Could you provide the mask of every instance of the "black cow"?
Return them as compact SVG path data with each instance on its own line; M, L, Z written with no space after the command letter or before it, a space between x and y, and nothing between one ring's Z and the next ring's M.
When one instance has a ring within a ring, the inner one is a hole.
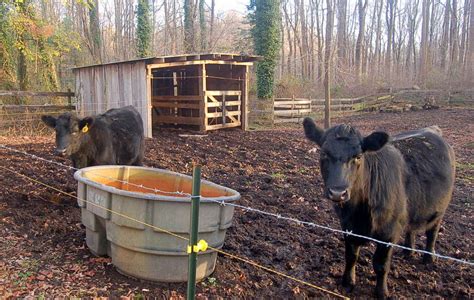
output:
M320 146L320 167L325 186L325 196L333 201L343 229L358 234L371 237L385 242L396 243L403 230L406 235L405 245L413 248L416 231L425 230L427 238L426 250L433 253L436 240L442 218L451 199L455 173L455 159L453 149L441 136L441 130L435 126L394 136L391 140L386 132L376 132L364 137L353 127L346 125L339 125L326 130L317 127L312 119L306 118L303 123L306 137ZM392 248L382 244L378 244L373 259L373 267L377 278L376 295L381 298L388 296L387 277L390 266ZM355 267L360 248L367 240L347 235L345 239L345 257L346 263L342 284L349 292L355 286ZM425 253L423 259L425 263L433 262L434 256Z
M104 113L96 116L88 117L81 119L70 113L66 113L61 115L57 118L50 116L42 116L42 121L56 130L56 153L62 155L67 155L72 159L74 168L83 168L88 166L101 165L141 165L144 154L144 133L142 120L140 115L136 109L131 106L115 109L111 109Z

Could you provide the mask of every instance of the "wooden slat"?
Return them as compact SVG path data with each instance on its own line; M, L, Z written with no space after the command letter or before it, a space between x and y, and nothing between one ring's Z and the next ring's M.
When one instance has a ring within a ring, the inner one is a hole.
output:
M184 108L195 109L199 109L201 108L201 104L199 103L184 103L176 102L178 103L166 102L153 102L153 106L155 107L164 108Z
M232 61L216 60L198 60L194 61L172 62L168 63L150 64L149 66L154 69L162 68L177 67L189 65L208 64L219 64L236 65L251 66L254 64L251 62L236 62Z
M163 102L182 101L201 101L200 96L175 96L169 95L171 96L153 96L152 99L153 102Z
M227 116L229 117L229 120L230 118L232 123L236 123L240 121L233 116L231 115Z
M30 109L41 110L74 110L76 106L70 105L20 105L0 105L0 109L7 110L15 110L19 109L24 110Z
M241 108L242 114L241 118L242 124L242 128L244 131L248 130L249 118L249 67L245 65L243 72L244 76L243 87L243 94L241 98L242 104Z
M311 109L301 109L299 110L290 110L274 111L274 115L277 116L295 116L295 115L307 113L307 114L311 113Z
M194 125L200 125L201 123L201 118L197 117L185 117L165 116L158 116L156 122L159 123L168 123L175 124Z
M145 121L147 130L146 137L151 138L152 138L152 125L153 121L152 104L152 76L151 69L147 68L145 75L146 85L146 96L145 94L146 100L146 120L143 120Z
M238 90L230 90L226 91L206 91L206 95L220 96L224 95L229 96L238 96L242 94L242 92Z
M201 99L200 103L200 109L199 114L201 121L200 127L200 131L204 132L208 123L208 120L206 116L208 110L207 108L208 106L206 92L207 88L206 71L206 65L200 65L198 68L200 72L201 78L198 78L199 82L199 95Z
M207 113L207 117L210 118L222 117L222 112L213 112L211 113ZM239 111L226 111L226 116L240 116L241 114L241 112Z
M294 101L282 101L274 102L274 106L286 105L299 104L303 104L307 105L311 104L311 101L309 100L296 100Z
M22 91L10 91L0 90L0 96L17 96L21 97L23 96L40 97L73 97L76 95L72 92L42 92Z
M206 95L208 99L212 101L213 103L217 103L222 105L221 102L220 102L212 95Z
M241 126L241 123L239 122L235 123L230 123L214 125L210 125L206 126L206 130L215 130L224 128L228 128L237 127Z
M292 123L296 123L301 121L305 118L301 117L299 118L282 118L274 119L274 123L287 123L291 122Z
M234 101L227 101L225 102L226 106L234 106L241 105L241 101L236 100ZM208 105L206 106L211 107L220 107L222 106L222 102L210 102L206 104Z

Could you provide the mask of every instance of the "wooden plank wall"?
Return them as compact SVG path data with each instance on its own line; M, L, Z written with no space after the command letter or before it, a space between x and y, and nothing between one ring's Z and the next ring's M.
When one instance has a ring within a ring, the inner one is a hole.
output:
M78 112L81 116L94 115L102 113L112 108L117 108L132 105L138 110L142 117L146 137L152 137L152 132L148 125L148 121L151 116L147 99L146 66L145 62L128 62L130 63L115 64L89 67L74 70L76 81L76 93L78 104Z

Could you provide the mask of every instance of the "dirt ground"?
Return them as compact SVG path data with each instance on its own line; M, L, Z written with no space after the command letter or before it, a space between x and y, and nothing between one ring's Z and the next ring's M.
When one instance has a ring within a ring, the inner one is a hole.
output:
M186 284L166 284L146 282L126 277L117 272L109 258L92 256L85 244L85 229L80 223L80 212L75 200L0 169L0 297L36 295L41 296L88 296L181 298L185 296ZM330 203L322 197L321 180L318 168L318 154L310 150L315 146L304 139L301 124L267 131L243 132L239 130L226 130L210 133L204 138L178 137L179 131L167 129L158 131L155 138L148 140L145 165L190 174L193 161L203 165L203 176L207 179L239 191L242 197L238 204L338 228L339 224ZM336 292L344 293L339 285L344 265L344 248L341 235L320 229L304 226L236 208L233 226L229 229L223 250L250 259L284 273ZM374 113L336 119L335 123L345 122L357 126L364 134L381 129L393 134L406 130L437 124L442 128L444 136L454 147L458 162L454 196L445 216L436 249L438 253L474 261L474 215L472 210L474 203L474 109L441 109L440 110L408 112L402 114ZM399 249L395 249L389 280L389 287L394 297L466 299L474 297L474 267L439 259L434 267L422 265L420 254L406 261ZM219 255L215 272L206 280L198 284L197 290L201 298L267 298L334 297L247 264ZM37 179L65 191L76 193L76 184L71 171L59 166L0 149L0 165ZM54 136L45 137L0 137L0 143L52 160L70 165L69 161L52 155ZM357 270L357 286L353 292L346 295L352 298L370 298L376 281L370 262L375 246L371 245L362 249ZM418 235L416 248L424 248L424 236Z

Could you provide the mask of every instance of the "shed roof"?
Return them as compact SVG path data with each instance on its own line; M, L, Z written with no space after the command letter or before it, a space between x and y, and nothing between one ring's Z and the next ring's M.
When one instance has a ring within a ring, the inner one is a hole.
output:
M140 62L144 61L147 64L157 64L162 63L181 62L203 60L208 60L238 62L252 62L261 60L263 58L260 56L242 54L222 53L206 53L204 54L185 54L179 55L161 56L141 58L121 61L110 62L106 63L81 66L73 68L73 70L92 67L110 65L127 63Z

